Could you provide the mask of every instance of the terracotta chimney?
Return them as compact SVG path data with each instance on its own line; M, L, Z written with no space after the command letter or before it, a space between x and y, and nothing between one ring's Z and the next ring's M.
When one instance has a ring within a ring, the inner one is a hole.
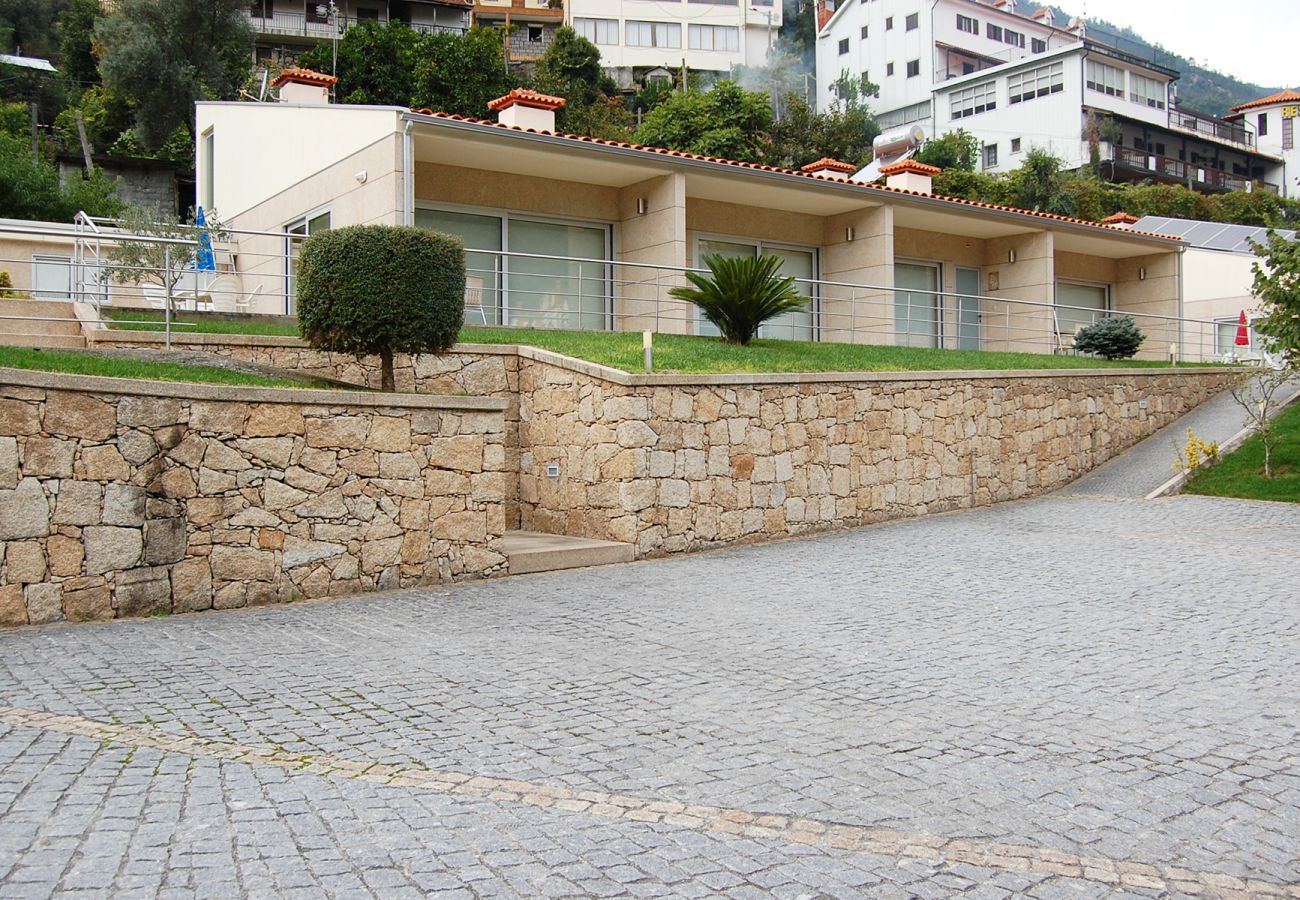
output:
M880 168L880 175L886 176L886 187L928 194L933 193L932 178L942 170L938 167L922 163L913 159L908 159Z
M498 120L501 124L529 130L555 132L555 112L566 105L567 101L563 98L548 95L524 88L516 88L506 95L491 101L487 106L498 113Z
M328 105L330 101L329 91L338 81L337 77L294 66L284 69L272 82L271 86L279 89L279 102L311 105Z
M1120 211L1100 220L1100 224L1107 225L1112 227L1128 229L1138 222L1139 218L1123 211Z
M855 165L827 157L824 157L800 168L802 172L823 177L843 177L854 174L860 168Z

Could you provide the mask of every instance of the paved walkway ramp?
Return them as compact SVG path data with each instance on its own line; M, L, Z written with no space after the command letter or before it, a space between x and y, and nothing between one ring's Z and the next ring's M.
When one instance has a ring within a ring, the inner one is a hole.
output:
M1224 443L1244 427L1247 416L1229 392L1225 391L1127 451L1059 491L1059 495L1070 496L1146 497L1176 474L1174 466L1179 450L1185 448L1188 427L1203 440ZM1279 407L1300 395L1300 380L1283 388L1279 396Z

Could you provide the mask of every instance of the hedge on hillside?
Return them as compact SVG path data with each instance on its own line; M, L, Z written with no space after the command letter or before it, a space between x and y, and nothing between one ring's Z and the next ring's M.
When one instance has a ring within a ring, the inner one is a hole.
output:
M314 234L303 241L296 284L299 325L301 336L314 348L357 356L377 355L381 358L383 390L394 390L393 357L396 353L419 354L444 352L454 345L462 323L466 280L464 246L460 238L410 227L372 225L348 227Z

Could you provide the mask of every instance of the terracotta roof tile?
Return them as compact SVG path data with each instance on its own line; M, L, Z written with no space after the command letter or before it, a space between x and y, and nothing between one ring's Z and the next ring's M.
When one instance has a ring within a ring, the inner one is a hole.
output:
M907 159L883 167L879 170L881 175L887 176L896 174L909 173L932 176L939 174L943 170L939 167L930 165L913 159Z
M1012 213L1029 217L1088 227L1113 234L1115 229L1092 221L1055 214L915 191L884 185L863 183L825 173L811 173L757 163L738 161L662 148L594 137L511 126L487 120L433 111L427 108L413 108L411 112L436 119L461 122L503 130L552 136L576 142L602 146L609 146L668 157L695 160L740 169L762 171L806 178L810 180L847 185L864 190L882 192L950 203L958 206ZM1162 240L1177 244L1183 243L1181 238L1161 233L1128 229L1123 233Z
M1259 107L1283 103L1300 103L1300 91L1288 88L1265 97L1232 107L1233 112L1238 112Z
M548 110L557 110L565 106L568 101L564 98L545 94L525 88L515 88L507 94L492 101L488 104L489 110L498 111L516 105Z
M1101 224L1107 225L1134 224L1141 220L1137 217L1122 210L1100 220Z
M333 87L338 81L338 77L295 66L291 66L283 70L271 83L271 87L278 87L286 83L291 82L321 87Z

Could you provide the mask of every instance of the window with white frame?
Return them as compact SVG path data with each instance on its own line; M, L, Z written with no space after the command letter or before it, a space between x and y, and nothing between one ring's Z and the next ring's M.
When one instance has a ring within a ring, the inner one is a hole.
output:
M979 24L977 20L968 16L957 14L956 19L957 31L975 35L979 35Z
M1047 49L1047 43L1044 39L1032 38L1031 41L1031 53L1038 54L1045 52Z
M986 23L986 35L988 39L998 42L1002 42L1002 27L990 23Z
M955 90L950 94L950 102L951 118L955 120L967 117L996 108L996 82L989 81L966 88Z
M1289 150L1294 148L1294 118L1282 118L1282 149Z
M578 34L597 45L619 45L619 22L615 19L583 18L574 18L574 27Z
M982 165L983 169L988 170L995 168L998 164L998 145L995 143L982 146Z
M1018 47L1023 49L1025 46L1025 34L1009 29L1004 29L1003 35L1003 39L1006 44Z
M739 30L737 26L717 25L704 25L690 24L688 30L688 41L689 49L696 50L712 50L734 52L739 50Z
M1131 72L1129 81L1130 91L1130 101L1153 108L1164 109L1166 105L1166 86L1164 82Z
M1215 319L1215 346L1214 351L1217 356L1234 355L1249 353L1255 342L1255 334L1253 328L1247 326L1247 344L1241 346L1236 343L1240 322L1238 317Z
M1064 91L1064 64L1059 62L1010 75L1008 79L1009 103L1014 104Z
M1086 68L1086 86L1090 89L1111 96L1123 98L1125 94L1125 85L1124 70L1093 60L1088 60Z
M920 72L920 61L918 60L907 61L906 68L906 77L910 78L919 76Z
M285 281L286 285L285 310L287 315L296 315L296 282L299 255L302 242L310 235L329 230L331 226L331 212L327 209L305 215L285 225Z
M917 30L919 27L919 13L913 13L907 15L905 19L905 31Z
M681 26L677 23L642 21L627 21L624 40L628 46L681 49Z

